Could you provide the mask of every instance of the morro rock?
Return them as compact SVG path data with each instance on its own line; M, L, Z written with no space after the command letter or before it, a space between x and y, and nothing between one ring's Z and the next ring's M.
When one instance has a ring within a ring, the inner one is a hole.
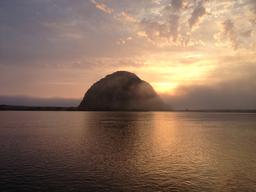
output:
M166 106L150 84L140 79L139 77L132 73L124 71L117 71L112 74L108 75L91 86L85 95L82 101L78 107L83 110L107 111L124 110L122 111L135 110L143 111L152 110L166 110Z

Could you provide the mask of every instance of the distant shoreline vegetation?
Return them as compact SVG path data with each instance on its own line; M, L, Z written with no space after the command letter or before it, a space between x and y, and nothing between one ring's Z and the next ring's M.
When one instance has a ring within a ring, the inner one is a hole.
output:
M0 105L0 111L93 111L91 112L96 111L108 112L106 111L113 112L157 112L157 111L162 112L216 112L235 113L256 113L256 108L255 110L237 109L194 109L178 110L172 109L174 110L131 110L133 109L127 110L88 110L82 109L78 107L55 107L35 106L26 106L6 105Z

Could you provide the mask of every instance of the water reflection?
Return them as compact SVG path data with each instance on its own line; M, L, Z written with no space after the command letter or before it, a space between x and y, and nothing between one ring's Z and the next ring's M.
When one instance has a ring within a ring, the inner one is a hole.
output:
M91 191L253 191L256 187L256 155L255 151L256 131L256 114L180 113L165 113L141 112L137 113L121 112L34 112L1 112L0 119L0 186L1 191L16 191L21 188L30 191L82 191L86 190Z

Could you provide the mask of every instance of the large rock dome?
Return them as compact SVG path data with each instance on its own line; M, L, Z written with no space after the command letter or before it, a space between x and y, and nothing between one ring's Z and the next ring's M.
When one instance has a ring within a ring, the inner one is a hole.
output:
M115 110L166 110L166 107L161 99L154 90L150 84L140 79L139 77L132 73L124 71L118 71L114 73L109 75L108 75L91 86L85 95L82 101L79 106L80 109L87 110L93 110L97 111L104 110L102 111Z

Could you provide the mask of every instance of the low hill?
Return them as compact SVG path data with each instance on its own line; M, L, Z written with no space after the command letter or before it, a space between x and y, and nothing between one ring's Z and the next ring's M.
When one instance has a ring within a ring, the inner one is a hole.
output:
M141 80L138 76L132 73L125 71L117 71L101 79L90 87L88 91L86 92L82 101L79 106L80 109L87 110L104 111L125 110L123 111L130 110L146 111L150 110L152 111L163 110L167 110L166 106L150 84L145 81Z

